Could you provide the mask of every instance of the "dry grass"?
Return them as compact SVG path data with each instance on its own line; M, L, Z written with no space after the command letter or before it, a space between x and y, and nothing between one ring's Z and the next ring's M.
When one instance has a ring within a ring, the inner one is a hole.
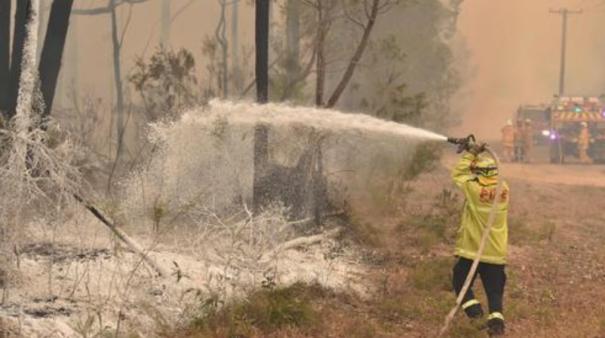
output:
M367 261L375 266L366 279L377 286L376 291L370 299L317 294L307 301L320 320L307 323L304 327L275 327L271 330L259 330L248 337L425 337L434 335L455 299L450 289L451 268L454 262L451 254L457 222L456 214L462 201L452 195L444 199L449 202L439 205L444 198L443 186L447 186L449 179L446 171L439 170L432 175L425 175L410 186L398 217L379 217L374 214L356 215L354 233L370 239L371 254ZM605 251L600 243L605 239L602 216L594 203L605 199L605 189L554 185L546 183L528 185L527 181L509 180L514 195L510 216L510 230L511 242L505 303L508 337L601 337L605 332L605 310L602 306L603 292L601 286L605 279ZM487 334L459 313L449 333L449 337L483 337ZM474 288L482 303L487 304L478 279Z

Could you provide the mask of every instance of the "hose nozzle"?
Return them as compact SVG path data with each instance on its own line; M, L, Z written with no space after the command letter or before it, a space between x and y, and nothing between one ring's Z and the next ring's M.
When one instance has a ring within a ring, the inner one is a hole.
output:
M457 153L460 153L464 151L464 150L468 150L473 144L475 144L476 140L475 136L473 134L469 134L467 137L461 138L457 138L449 137L447 138L447 142L457 145L458 145Z

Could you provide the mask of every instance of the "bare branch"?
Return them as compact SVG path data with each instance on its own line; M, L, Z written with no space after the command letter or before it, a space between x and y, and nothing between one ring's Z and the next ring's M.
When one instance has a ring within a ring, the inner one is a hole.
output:
M368 17L368 21L363 34L362 38L341 79L326 105L327 108L332 108L336 104L352 77L357 66L360 61L367 46L370 36L378 15L378 9L381 2L380 0L372 0L372 6ZM364 6L367 12L367 0Z
M189 7L193 4L194 4L195 0L190 0L190 1L177 10L171 18L171 23L179 16Z
M341 0L341 5L343 9L343 13L346 18L353 23L359 26L363 29L365 29L365 24L364 24L352 15L347 9L347 7L345 3L343 2L346 0Z
M248 85L240 95L240 98L242 98L254 87L256 79L256 77L254 77ZM271 70L274 66L280 62L284 55L285 54L279 54L269 65L269 70Z
M151 30L148 38L142 53L140 55L145 56L158 25L160 21L161 20L156 20ZM185 4L177 10L171 18L170 23L172 23L188 8L193 4L194 4L196 0L190 0L189 2Z
M298 77L287 83L285 88L280 99L282 101L286 99L290 93L291 89L297 84L305 80L310 74L314 65L317 54L317 43L314 43L312 52L311 57L305 68L298 76Z
M113 6L109 5L101 7L86 9L73 9L71 14L82 15L95 15L108 14L114 9L124 4L133 5L143 3L149 0L121 0L116 2Z
M100 221L106 226L121 240L131 249L141 257L148 265L154 269L159 276L164 277L169 275L149 254L145 252L140 245L133 240L113 222L99 209L94 205L90 203L78 194L74 193L72 196Z
M313 2L309 0L301 0L302 3L308 6L315 8L315 9L319 9L320 5L319 3Z
M128 16L127 14L127 19L122 29L122 32L120 37L119 46L120 50L122 48L125 36L131 21L132 15L132 3L129 7Z

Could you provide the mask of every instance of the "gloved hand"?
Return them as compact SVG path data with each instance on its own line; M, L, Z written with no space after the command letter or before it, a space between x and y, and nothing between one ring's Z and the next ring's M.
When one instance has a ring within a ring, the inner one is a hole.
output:
M467 150L470 153L476 156L481 153L484 152L487 146L487 144L485 143L472 143L468 145Z

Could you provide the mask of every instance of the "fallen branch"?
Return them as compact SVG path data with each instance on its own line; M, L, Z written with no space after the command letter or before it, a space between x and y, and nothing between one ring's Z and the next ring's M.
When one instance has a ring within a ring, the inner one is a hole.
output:
M261 263L266 262L271 259L276 255L284 251L298 247L304 246L308 246L329 238L333 238L338 236L342 232L342 228L336 228L329 231L316 235L301 237L291 240L280 245L276 248L269 251L263 254L259 260Z
M124 232L118 228L115 224L106 217L100 210L77 194L73 194L74 198L79 202L107 227L121 240L132 250L142 258L152 269L156 271L159 276L162 277L168 276L168 273L162 268L134 241Z

